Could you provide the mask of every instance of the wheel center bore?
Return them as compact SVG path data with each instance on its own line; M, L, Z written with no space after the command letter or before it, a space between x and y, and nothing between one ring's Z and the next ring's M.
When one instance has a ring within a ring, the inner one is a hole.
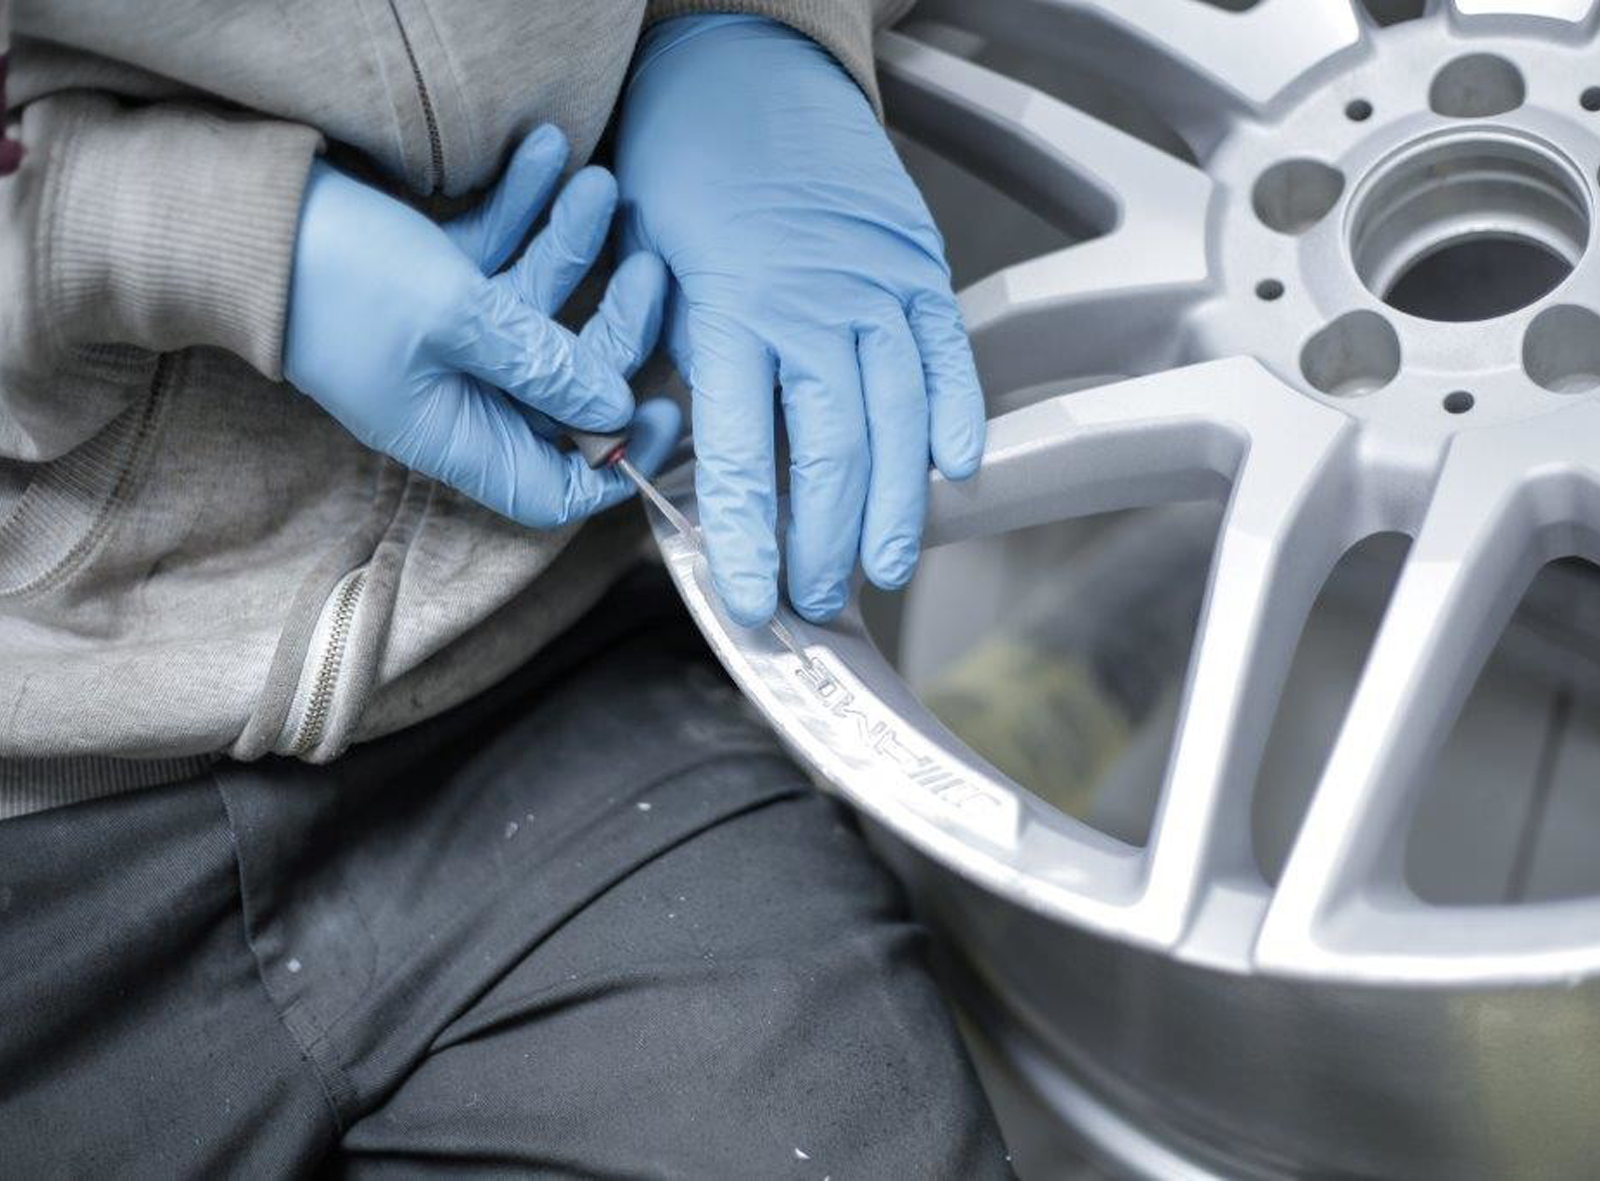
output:
M1351 260L1364 285L1385 304L1419 318L1438 321L1477 321L1502 316L1533 303L1557 287L1575 267L1589 238L1591 215L1583 179L1576 167L1551 146L1511 132L1478 130L1432 136L1403 147L1373 169L1353 196L1346 234Z
M1408 22L1376 35L1339 70L1330 70L1271 118L1235 126L1206 163L1228 196L1215 226L1225 294L1194 317L1194 356L1252 355L1291 384L1369 424L1395 453L1427 448L1458 431L1526 419L1600 390L1600 260L1590 246L1600 242L1600 74L1589 55L1538 36L1497 36L1466 45L1450 20Z

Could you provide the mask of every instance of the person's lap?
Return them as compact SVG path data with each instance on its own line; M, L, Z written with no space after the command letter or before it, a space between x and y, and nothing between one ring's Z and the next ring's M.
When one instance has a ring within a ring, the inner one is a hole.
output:
M212 778L0 824L0 964L0 1036L0 1144L15 1165L54 1170L334 1169L356 1173L475 1168L595 1175L1005 1175L1003 1149L895 889L840 808L815 793L717 673L660 585L634 582L526 670L463 708L317 769L285 761L220 767Z

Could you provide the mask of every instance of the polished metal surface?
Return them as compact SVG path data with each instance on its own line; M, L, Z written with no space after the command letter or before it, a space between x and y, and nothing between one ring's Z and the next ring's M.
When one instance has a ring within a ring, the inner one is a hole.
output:
M1454 0L1384 28L1347 0L1263 0L1240 11L1195 0L924 0L916 26L880 36L880 67L892 125L1061 227L1071 244L1003 267L964 290L963 304L994 416L983 470L967 484L933 481L927 543L933 548L1114 510L1209 498L1222 504L1220 527L1147 840L1128 839L1060 810L997 770L941 724L877 648L855 609L827 629L790 622L800 653L725 618L694 547L655 522L666 563L719 657L800 757L882 829L918 896L964 953L1007 1036L1183 1158L1227 1174L1582 1175L1600 1144L1600 898L1592 892L1443 903L1407 877L1407 841L1431 767L1516 604L1548 561L1600 557L1600 195L1600 16L1586 0ZM1350 550L1379 533L1410 538L1372 646L1280 866L1265 874L1252 835L1252 796L1300 637L1330 574ZM1130 94L1136 116L1109 122L1057 93L1053 78L1078 73ZM664 490L692 522L693 498L682 475Z
M1038 1092L1113 1176L1165 1181L1206 1177L1586 1178L1594 1176L1600 1137L1595 1128L1596 1047L1600 1045L1600 982L1590 979L1567 988L1526 985L1466 989L1338 984L1270 975L1218 972L1042 919L899 844L891 847L896 867L934 920L956 934L973 977L964 1000ZM1033 1176L1061 1176L1044 1161Z

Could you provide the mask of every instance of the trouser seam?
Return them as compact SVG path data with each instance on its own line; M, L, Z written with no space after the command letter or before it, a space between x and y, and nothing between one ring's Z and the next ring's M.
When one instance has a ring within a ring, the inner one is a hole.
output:
M214 772L208 772L208 778L222 805L227 822L227 834L238 877L241 931L255 967L257 982L288 1036L309 1068L331 1116L336 1140L349 1128L340 1099L353 1100L354 1088L337 1063L326 1061L317 1049L327 1044L326 1034L311 1015L301 1007L297 998L284 1003L274 993L267 981L265 965L251 932L251 904L234 819L225 794Z

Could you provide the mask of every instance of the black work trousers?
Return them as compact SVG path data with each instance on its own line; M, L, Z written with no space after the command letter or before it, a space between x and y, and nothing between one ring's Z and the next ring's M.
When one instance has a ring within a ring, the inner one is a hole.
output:
M639 574L619 586L585 622L513 677L455 711L315 767L288 760L227 764L198 779L0 822L0 1173L9 1176L477 1172L608 1177L973 1177L1008 1174L996 1127L923 960L923 936L843 810L813 790L714 666L659 573Z

